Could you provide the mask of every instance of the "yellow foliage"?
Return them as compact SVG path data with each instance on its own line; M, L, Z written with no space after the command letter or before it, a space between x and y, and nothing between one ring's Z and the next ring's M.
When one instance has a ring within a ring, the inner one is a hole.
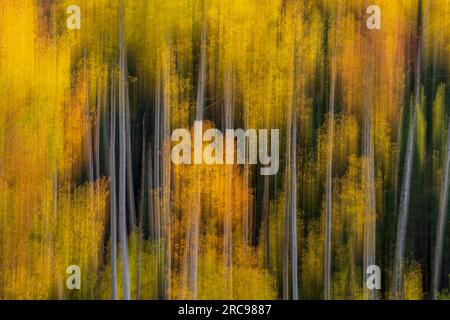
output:
M404 295L405 293L404 300L419 300L423 299L422 282L422 271L420 266L417 262L413 261L408 267L405 272L404 285Z

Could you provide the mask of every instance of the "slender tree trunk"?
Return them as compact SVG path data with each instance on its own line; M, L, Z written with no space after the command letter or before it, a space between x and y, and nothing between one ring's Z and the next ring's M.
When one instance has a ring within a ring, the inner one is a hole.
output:
M432 295L433 299L437 299L439 292L440 277L441 273L442 263L442 256L446 222L446 216L448 204L448 196L450 169L450 118L448 122L447 134L446 151L444 166L444 174L442 182L440 200L439 215L436 230L437 230L433 262L432 287Z
M155 123L154 146L155 150L154 155L154 189L155 187L154 196L155 222L155 236L159 243L160 236L161 224L161 215L160 211L161 207L160 200L160 177L161 141L161 126L160 128L161 120L161 79L158 71L157 78L156 88L155 111Z
M138 230L138 247L137 270L137 286L136 299L140 301L141 273L142 247L143 235L143 228L145 205L145 197L147 193L145 189L146 185L145 183L146 177L146 117L145 115L143 120L142 139L142 148L141 171L141 183L140 190L139 207Z
M375 254L376 218L375 185L374 156L372 134L372 108L370 104L372 100L370 93L372 86L368 85L368 81L365 81L365 105L363 147L363 181L365 206L364 229L364 247L363 251L364 255L363 260L364 260L363 279L365 284L368 278L367 269L370 265L375 265ZM372 300L376 299L376 292L374 288L368 292L366 290L366 297ZM370 77L370 74L365 78Z
M269 270L271 269L270 248L270 230L269 223L270 225L269 218L269 175L264 175L263 197L262 212L264 224L265 249L265 267Z
M58 175L57 160L55 156L53 159L53 167L52 190L52 212L53 216L56 226L56 230L59 230L58 207ZM56 286L55 285L57 299L60 300L63 298L63 290L61 278L58 271L58 265L56 260L53 264L53 269ZM53 243L53 254L55 261L57 258L57 247L54 238Z
M291 135L292 139L291 146L291 194L290 198L291 204L291 251L292 249L291 258L292 288L292 300L298 300L298 279L297 234L297 109L297 63L298 65L297 56L297 35L298 13L298 4L296 4L296 16L294 26L294 39L293 62L292 89L292 103L291 107L292 121L292 131Z
M398 209L398 191L400 175L401 152L402 131L403 115L403 105L400 109L400 112L398 118L397 139L397 151L395 168L394 187L394 210L397 211Z
M110 129L111 131L110 124L111 124L110 119L111 115L110 100L110 87L111 85L108 78L109 76L107 71L105 71L105 81L103 89L103 94L101 116L101 129L100 127L101 133L101 143L103 146L103 150L105 150L105 153L109 152L110 140ZM109 158L109 154L105 155L101 155L101 161L103 161L103 166L107 169L106 174L108 175ZM101 171L100 169L99 175Z
M152 153L152 147L150 141L147 148L148 152L147 159L148 159L147 166L147 189L148 195L147 193L148 219L148 231L150 239L155 239L155 218L154 214L153 191L153 182Z
M337 29L334 32L334 39L333 50L331 60L331 75L330 86L329 109L329 114L327 146L327 159L326 182L326 214L325 237L324 275L324 299L327 300L331 299L331 239L332 209L332 200L333 158L334 136L335 93L337 77L336 63L337 47L336 40L337 42ZM339 22L339 13L337 14L336 29Z
M149 235L150 239L155 240L157 246L152 246L154 271L157 276L156 287L156 292L160 293L161 291L160 271L161 267L160 254L160 243L159 232L157 234L157 230L159 231L159 218L157 222L155 211L155 195L153 185L153 174L152 157L153 157L151 144L149 141L148 148L148 160L147 169L148 175L147 179L148 189L148 211Z
M291 217L291 198L292 194L291 187L292 180L291 179L291 164L292 150L291 143L292 129L291 118L292 114L288 109L286 113L287 122L286 127L286 148L285 171L285 191L284 234L283 257L283 299L288 301L289 297L289 261L290 235L291 227L290 229Z
M397 299L398 298L403 299L403 278L404 256L404 251L408 216L411 185L412 171L414 151L417 111L420 100L421 68L422 47L421 14L421 0L418 3L417 50L417 57L415 73L414 103L408 134L406 152L404 166L404 170L397 227L395 256L391 290L392 290L392 298Z
M109 159L110 181L110 223L111 245L111 285L112 299L117 300L117 221L116 219L117 215L116 211L117 207L117 201L116 197L117 193L116 184L116 169L115 165L116 161L115 154L116 149L115 145L116 135L116 130L115 126L116 122L116 117L115 113L116 105L116 101L115 82L112 77L111 86L111 103L110 136Z
M94 175L96 180L100 179L100 127L101 107L103 102L102 99L101 89L102 87L102 82L103 81L99 80L97 91L97 96L96 115L94 125L95 130L94 141L94 157L95 171Z
M191 218L193 215L191 211L193 206L189 206L189 212L187 218L185 222L187 226L185 234L185 242L183 254L182 271L180 289L180 295L179 299L189 299L189 280L190 256L191 238L190 240L191 233L190 226L192 225ZM192 201L192 199L189 200Z
M294 300L298 300L298 286L297 271L298 267L297 262L297 205L297 185L296 176L297 172L296 167L296 156L297 150L296 146L297 142L296 135L297 135L296 112L296 103L294 98L292 121L292 138L291 149L292 147L291 155L292 159L291 180L292 178L291 187L291 239L292 255L291 259L292 285L293 294L292 299Z
M244 193L243 202L244 200L243 209L243 239L244 247L245 248L248 243L249 239L249 211L250 213L249 206L249 191L250 171L248 162L249 156L249 145L247 141L245 141L245 161L243 173L243 187ZM243 110L244 125L244 129L247 130L249 123L249 103L244 103ZM244 253L246 254L246 250L244 249ZM247 84L248 87L248 81Z
M119 152L120 150L119 159L119 233L122 255L123 288L123 297L126 301L130 299L130 279L129 268L128 245L127 235L126 212L126 156L127 151L126 126L126 87L127 75L125 74L126 70L125 63L126 65L124 38L124 5L122 0L120 3L120 46L119 99Z
M225 196L224 232L224 252L225 284L227 295L232 300L233 285L232 280L232 212L231 202L232 196L232 167L229 165L225 165L225 179L229 182L226 186L227 190ZM227 68L225 76L224 94L225 124L225 129L230 129L234 128L234 111L233 74L232 67Z
M250 172L249 165L246 163L244 166L244 171L243 175L244 175L243 181L244 189L243 187L244 193L243 202L244 200L243 209L243 242L246 246L247 245L249 240L249 226L250 224L249 219L249 215L250 211L249 204L250 199L249 194L249 188ZM248 146L246 143L246 154L247 154L245 159L249 159L248 156Z
M161 108L162 104L161 99L162 83L160 71L158 70L156 77L155 107L154 130L154 169L153 173L154 183L153 198L154 222L154 233L157 245L157 252L158 284L159 285L163 286L164 279L162 271L161 258L161 249L162 251L161 238L162 225L161 218L161 187L160 176L161 168L160 164L161 156Z
M200 56L199 72L198 77L197 97L197 101L196 120L203 120L204 116L204 107L203 103L205 96L206 67L206 40L207 34L206 23L207 9L206 4L206 0L203 0L203 16L201 33ZM201 102L201 104L198 103Z
M92 124L90 112L90 108L89 85L89 80L87 63L87 44L85 44L84 53L84 61L85 95L85 117L86 129L85 133L86 153L88 179L91 183L94 179L93 153L92 138Z
M196 165L194 169L195 183L191 196L191 217L192 225L190 228L191 233L190 240L191 240L190 249L189 290L190 297L195 300L197 296L198 258L199 238L201 211L201 192L200 173ZM200 49L200 62L198 78L198 82L196 102L196 121L203 121L204 113L204 107L206 72L206 17L207 13L206 8L206 1L204 0L203 3L203 14Z
M127 156L126 154L127 183L128 205L129 219L129 223L128 227L130 232L136 225L136 211L134 190L133 173L132 167L133 165L132 159L131 128L130 110L129 99L128 80L125 84L126 88L125 93L126 95L125 104L126 122L126 148ZM126 76L127 78L128 72L126 66L125 65Z
M164 86L163 109L163 156L162 167L163 183L162 187L163 195L163 206L164 228L165 260L164 268L165 290L165 299L170 299L171 295L172 279L172 232L171 209L170 190L171 192L171 163L170 116L171 94L170 90L171 78L171 66L172 62L171 57L172 44L168 41L167 53L168 57L166 62L167 68L165 73Z
M199 187L200 183L195 183L195 190L191 191L190 204L191 225L188 231L192 234L190 236L189 249L188 247L189 253L189 299L197 299L197 293L198 263L198 250L199 246L198 242L199 234L200 216L201 212L200 191L196 189Z

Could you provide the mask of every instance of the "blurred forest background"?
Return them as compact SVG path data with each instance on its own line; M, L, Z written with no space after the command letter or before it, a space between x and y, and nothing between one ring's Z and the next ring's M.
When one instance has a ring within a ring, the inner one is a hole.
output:
M450 1L444 0L26 0L0 0L0 299L449 299L450 250L448 196L450 168ZM280 171L274 176L259 175L260 165L172 165L170 132L177 128L191 128L196 119L221 130L228 128L280 129ZM81 266L81 290L69 290L66 286L68 265ZM381 267L381 290L367 290L367 269L371 264ZM367 29L367 7L374 4L381 8L381 29ZM73 4L81 8L81 29L67 29L67 8Z

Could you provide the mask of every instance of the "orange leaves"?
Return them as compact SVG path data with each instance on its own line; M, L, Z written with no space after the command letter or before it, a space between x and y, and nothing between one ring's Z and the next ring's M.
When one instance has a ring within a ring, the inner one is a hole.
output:
M232 200L230 211L233 212L233 217L237 222L241 217L245 197L250 198L250 191L244 188L243 179L241 175L241 170L238 165L221 165L194 164L190 165L174 165L174 179L178 182L174 185L175 203L176 207L183 212L188 212L189 208L190 198L193 192L201 192L202 202L202 207L207 211L209 211L211 216L223 217L226 206L226 201ZM197 177L201 177L200 183L196 184ZM208 129L208 125L204 126L204 130ZM204 143L203 148L207 145Z

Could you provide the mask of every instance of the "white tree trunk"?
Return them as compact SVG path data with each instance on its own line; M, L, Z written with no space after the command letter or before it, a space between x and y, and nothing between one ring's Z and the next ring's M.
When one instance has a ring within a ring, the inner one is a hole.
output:
M331 297L331 234L332 212L332 186L333 156L334 134L334 121L335 91L337 74L336 76L336 42L333 49L331 72L330 96L329 105L329 115L327 145L327 159L326 182L326 214L325 237L324 275L324 299L329 300ZM337 37L335 34L335 42Z
M363 264L363 284L365 284L368 278L367 269L370 265L375 265L376 235L376 212L375 189L374 151L372 132L372 104L371 106L372 97L370 93L372 87L367 79L373 76L370 70L368 75L365 75L364 85L365 89L364 106L365 110L364 117L363 140L363 180L365 205L364 228ZM365 290L365 297L372 300L376 299L376 293L375 288L369 291Z
M232 167L226 164L225 169L225 178L228 182L226 185L227 190L225 196L226 200L225 204L224 223L224 249L225 285L228 297L231 299L232 289L233 291L232 274L232 211L231 202L233 185L232 184ZM225 129L234 129L234 111L233 74L232 67L228 67L225 72L224 99Z
M164 266L165 292L165 299L171 299L172 275L172 238L171 203L170 197L171 189L171 150L170 117L171 95L170 89L171 79L171 53L172 47L169 41L166 49L168 57L166 63L167 68L165 74L164 85L163 108L162 107L163 115L163 141L162 174L162 182L163 200L162 207L164 223L165 265Z
M448 204L448 196L450 168L450 119L449 119L447 131L446 152L444 166L444 174L442 182L440 198L439 214L436 231L437 230L434 254L433 263L432 286L432 291L433 299L437 299L439 291L440 278L442 265L442 260L443 244L445 232L447 210Z
M415 89L414 103L408 134L403 177L398 218L394 264L391 289L392 291L392 296L394 299L403 298L403 279L404 253L406 234L411 186L412 171L414 151L417 111L420 100L421 68L422 45L421 18L421 0L420 0L418 14L417 57L415 73Z
M292 117L291 150L291 194L290 198L291 204L291 252L292 291L292 300L298 300L298 273L297 240L297 164L297 90L297 70L298 64L297 53L297 35L298 13L298 7L296 4L296 16L294 26L294 43L293 58L292 91L291 113Z
M127 78L125 65L126 63L124 39L124 5L122 0L120 10L120 49L119 92L119 148L120 152L119 157L119 233L122 255L123 287L123 297L126 301L130 299L130 279L129 268L128 245L126 219L126 156L127 150L126 141L127 143L126 134L126 87Z
M116 211L117 207L117 201L116 197L117 193L116 184L116 171L115 162L116 164L115 151L116 127L115 128L116 118L115 110L116 108L116 101L115 82L112 77L111 86L111 108L110 131L109 161L110 187L110 223L111 245L111 291L113 300L117 300L117 221L116 219L117 215Z

